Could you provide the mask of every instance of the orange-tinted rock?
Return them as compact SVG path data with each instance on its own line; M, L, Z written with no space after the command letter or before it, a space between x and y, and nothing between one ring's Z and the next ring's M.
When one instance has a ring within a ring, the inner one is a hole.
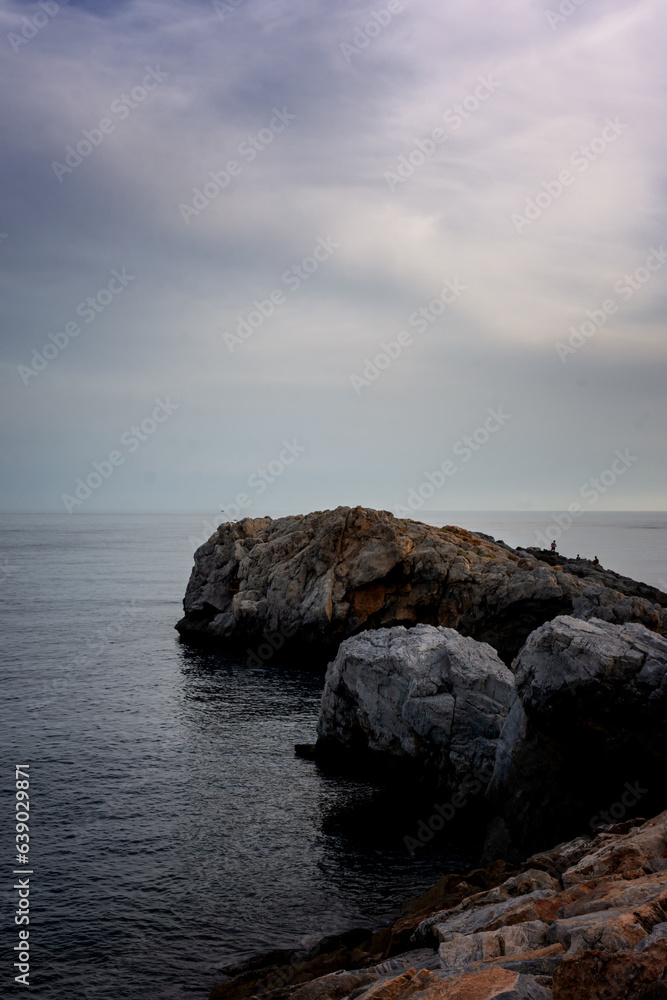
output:
M559 942L548 946L530 951L522 952L512 956L512 961L531 961L549 958L555 958L564 955L564 948ZM500 956L492 959L488 959L489 963L501 963L506 960L506 956Z
M445 875L427 892L409 903L406 912L410 914L426 914L458 905L463 900L480 891L486 891L505 883L507 879L517 874L516 869L501 860L495 860L488 868L473 870L464 877L459 875Z
M417 993L423 995L425 989L439 985L441 981L434 975L427 971L417 971L413 968L395 978L377 985L364 994L364 1000L400 1000L413 996Z
M456 978L442 981L427 988L420 996L420 1000L551 1000L551 993L536 983L534 978L494 966L466 973Z
M645 986L656 983L663 978L667 969L667 939L662 939L644 951L626 950L610 953L594 950L586 951L570 958L565 957L553 977L553 1000L625 1000Z
M564 845L542 855L554 872L568 862L568 887L557 890L558 880L529 861L522 872L509 874L504 866L447 876L409 908L414 912L373 934L356 931L330 939L314 957L279 962L285 952L266 957L277 963L269 967L254 959L252 968L212 992L211 1000L243 1000L252 996L265 1000L341 1000L353 993L355 1000L553 1000L565 1000L667 1000L667 870L650 870L663 862L667 812L648 822L617 834L603 833L592 840ZM644 867L628 868L628 858L644 857ZM431 949L436 935L442 946L437 954ZM456 900L454 907L442 908L443 901ZM419 933L411 942L410 937L419 921ZM577 869L585 880L573 881ZM437 911L423 914L430 903Z
M542 870L536 869L529 869L507 878L499 885L487 891L470 895L465 901L465 907L484 905L491 903L502 902L514 897L522 896L535 891L544 890L560 890L560 883L554 878Z
M600 911L554 922L553 931L568 953L580 952L586 950L598 950L611 951L632 948L644 938L647 932L632 912L628 913L615 910Z
M501 996L508 999L512 996L511 991L520 978L518 974L499 968L488 968L481 971L463 975L454 979L444 980L430 973L417 973L413 970L384 984L379 985L364 995L364 1000L402 1000L418 993L420 1000L490 1000Z
M613 877L608 877L592 887L590 891L564 907L560 916L565 919L591 912L614 908L640 907L653 901L657 906L661 906L660 900L667 895L667 872L648 876L637 872L637 877L632 879ZM660 922L655 919L653 923Z
M667 847L667 811L622 836L607 835L596 840L598 847L564 872L563 877L564 886L611 874L628 873L660 857Z
M445 969L463 968L479 961L485 962L494 958L515 956L530 950L542 949L548 945L549 925L540 921L532 921L502 927L497 930L458 936L440 945L439 953L442 964Z
M667 603L661 591L582 563L579 577L557 571L548 555L523 558L509 548L453 526L439 528L372 509L341 507L331 510L273 520L267 517L224 523L195 554L195 564L184 600L185 617L176 626L184 634L204 634L214 640L259 638L264 629L286 633L302 643L337 643L364 629L419 623L449 626L495 646L509 660L534 628L560 613L570 613L576 600L583 601L581 617L604 613L612 620L626 620L627 610L616 606L624 594L636 596L631 608L634 619L667 631L667 614L653 602Z
M340 972L314 980L301 987L292 994L293 1000L341 1000L355 990L361 987L373 982L379 978L377 973L370 971L362 972Z

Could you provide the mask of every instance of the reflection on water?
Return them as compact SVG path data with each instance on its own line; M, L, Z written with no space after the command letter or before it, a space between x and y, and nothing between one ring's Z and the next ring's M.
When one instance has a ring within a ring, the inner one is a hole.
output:
M410 796L397 793L391 813L371 785L322 772L316 764L295 757L293 744L314 740L323 677L295 665L272 663L253 670L241 660L183 646L174 630L191 563L192 517L67 516L4 517L3 552L19 569L3 596L9 611L1 624L6 666L0 722L8 758L31 764L31 858L35 869L33 933L35 984L41 997L85 996L86 1000L205 997L224 965L275 947L293 947L330 933L391 918L405 899L421 891L455 861L442 841L411 860L400 837L409 830ZM3 783L0 816L2 842L8 842L8 787Z

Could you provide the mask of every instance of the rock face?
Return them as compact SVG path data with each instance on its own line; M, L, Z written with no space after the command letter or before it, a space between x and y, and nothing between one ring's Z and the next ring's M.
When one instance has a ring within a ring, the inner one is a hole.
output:
M494 1000L663 1000L667 992L667 811L651 820L610 827L593 838L581 837L528 859L518 870L509 872L500 864L462 876L447 875L391 927L369 934L354 947L327 953L320 947L316 958L296 956L255 973L254 984L246 972L213 989L209 1000L237 1000L254 995L270 1000Z
M589 830L608 821L596 814L606 807L616 809L615 820L642 799L642 809L662 800L666 790L667 744L667 639L636 623L617 625L596 619L586 621L563 615L541 626L530 636L513 664L518 697L505 722L499 744L491 790L515 842L524 847L528 838L542 840L577 825Z
M343 752L361 763L367 750L417 764L414 777L465 792L468 779L491 781L486 796L491 822L484 857L515 857L577 829L590 830L643 810L664 806L667 789L667 639L636 623L618 625L562 615L533 631L509 670L492 647L447 628L422 625L369 631L343 641L325 679L315 756L333 757ZM483 812L480 800L476 812L457 813L458 820L475 826Z
M450 628L419 625L407 631L403 626L373 631L345 640L327 672L318 727L318 748L328 745L353 750L365 749L416 759L423 765L431 764L449 783L460 783L473 771L491 775L502 725L515 698L514 677L491 646L462 636Z
M576 572L455 527L440 529L410 520L399 520L386 511L341 507L334 510L278 519L260 518L225 524L195 553L195 563L184 601L185 616L176 626L184 636L257 644L317 646L332 654L342 640L365 630L420 623L446 626L494 646L508 663L533 629L560 614L595 615L615 620L635 619L660 632L667 632L667 595L582 563L572 564Z

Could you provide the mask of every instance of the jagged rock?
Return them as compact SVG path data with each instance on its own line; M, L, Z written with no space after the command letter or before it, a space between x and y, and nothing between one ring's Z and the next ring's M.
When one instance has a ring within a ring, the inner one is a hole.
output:
M420 923L415 936L416 940L431 940L434 935L437 942L446 943L462 935L468 935L497 930L516 923L531 922L552 922L565 901L571 901L571 897L563 896L561 892L550 890L536 890L516 898L510 898L498 903L486 904L482 901L478 906L467 906L465 901L450 910L437 913L432 915Z
M662 631L664 619L664 609L641 597L625 595L617 590L605 587L606 588L588 591L573 601L573 616L587 620L594 618L611 623L622 624L629 622L639 622L657 633Z
M340 641L363 630L420 623L447 626L492 645L508 663L532 630L555 615L573 613L575 601L583 599L581 615L603 606L613 618L613 605L600 596L605 589L636 599L628 613L660 631L667 632L667 594L607 572L579 577L539 557L520 555L506 546L456 527L438 528L410 520L399 520L386 511L343 507L333 510L273 520L267 517L223 524L195 554L195 563L184 601L185 616L176 626L183 635L218 641L243 642L258 662L286 644L323 647L332 654Z
M662 603L662 592L648 584L636 581L608 569L587 559L573 559L566 556L536 547L531 547L526 551L526 555L535 558L552 566L561 566L563 571L588 581L597 589L607 590L627 596L646 599L651 603Z
M359 972L337 972L306 984L295 991L292 995L296 1000L340 1000L361 987L366 986L380 977L373 970Z
M317 964L311 964L307 985L283 964L284 953L276 953L277 968L271 972L260 958L243 967L256 969L255 988L242 976L212 991L211 998L255 996L273 1000L467 1000L665 1000L667 957L667 869L659 867L667 855L667 811L640 825L562 844L524 862L523 870L503 878L504 868L496 863L486 871L479 869L462 876L449 875L411 907L413 912L463 893L454 906L426 913L415 934L412 950L391 951L405 939L397 924L357 941L360 931L329 939L317 946ZM374 960L380 941L387 948L383 962ZM334 973L332 963L344 953L346 965ZM353 951L340 948L342 940L357 944ZM562 875L556 878L538 864ZM300 964L299 975L309 974Z
M667 814L663 813L653 819L643 823L640 827L619 835L601 834L592 843L588 852L580 858L563 872L563 884L567 886L594 878L598 878L618 873L622 874L650 870L654 860L662 859L667 848Z
M463 637L453 629L421 625L408 630L402 626L370 632L343 641L327 672L318 727L318 747L361 747L434 764L442 776L466 793L465 778L477 772L488 779L493 768L497 741L504 720L515 697L513 676L490 645Z
M499 967L489 967L465 973L454 978L445 978L428 971L411 969L407 972L387 982L379 984L363 994L364 1000L407 1000L411 997L418 997L422 1000L551 1000L551 992L541 986L531 977Z
M465 935L456 935L450 941L442 943L439 948L439 954L443 967L447 970L468 966L478 961L485 961L491 958L515 956L530 951L536 951L548 946L549 925L543 921L526 921L519 924L504 926L493 932L482 932Z
M663 805L664 774L667 763L667 640L637 623L617 625L595 619L586 622L570 616L560 616L533 632L513 663L518 698L507 716L500 739L490 791L514 844L522 849L547 842L550 837L567 834L578 825L589 830L625 816L632 808ZM493 834L500 843L497 826Z
M590 950L563 960L553 976L553 1000L641 1000L664 997L665 971L667 967L667 939L660 939L650 947L641 951L630 949L609 952ZM652 991L651 987L657 987L663 982L663 992Z
M596 619L586 622L566 617L560 617L535 631L523 647L515 665L516 682L525 710L533 716L537 711L542 715L558 713L562 697L595 690L597 699L603 699L614 706L621 699L626 709L631 705L645 706L649 702L662 707L667 701L667 640L635 622L622 627Z

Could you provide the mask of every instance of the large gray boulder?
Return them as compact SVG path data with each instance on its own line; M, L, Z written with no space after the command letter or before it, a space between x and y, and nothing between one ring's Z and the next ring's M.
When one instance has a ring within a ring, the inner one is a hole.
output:
M490 791L513 842L522 848L570 833L575 825L589 831L599 825L654 808L656 802L664 805L667 787L667 639L636 623L618 625L597 619L586 621L561 615L532 632L513 664L518 698L507 717L499 743Z
M241 643L252 651L301 644L331 657L341 640L365 630L420 623L446 626L494 646L508 664L532 630L560 613L591 617L604 604L604 617L620 613L667 633L667 596L652 588L637 584L581 561L569 569L454 526L439 528L362 507L339 509L273 520L268 517L223 524L195 554L195 563L185 596L183 618L176 626L184 636L222 643ZM624 594L633 597L631 604L624 603Z
M467 638L450 628L419 625L409 630L399 627L368 632L344 641L327 672L318 727L318 748L324 752L339 749L375 751L437 767L442 780L455 784L474 771L490 776L495 759L497 743L503 723L515 698L513 675L490 645Z

